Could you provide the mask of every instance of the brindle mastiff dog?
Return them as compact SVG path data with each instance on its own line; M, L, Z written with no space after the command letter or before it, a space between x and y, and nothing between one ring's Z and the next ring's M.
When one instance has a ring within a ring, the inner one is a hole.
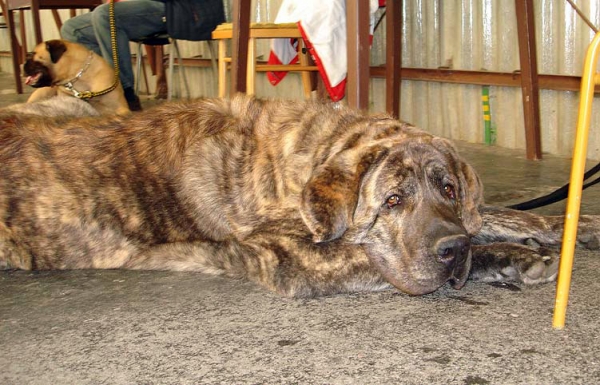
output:
M557 270L557 250L546 247L560 244L563 219L482 206L482 185L474 170L460 158L451 143L387 116L370 116L316 102L268 101L239 96L231 100L204 100L166 104L134 116L72 121L61 125L34 117L0 116L0 264L10 269L144 269L192 271L247 278L286 296L309 296L395 287L406 293L418 295L432 292L448 282L457 289L463 286L469 275L489 281L515 280L530 284L554 280ZM597 237L600 221L595 217L583 217L580 228L585 242Z
M114 70L104 59L82 45L63 40L49 40L36 46L32 55L24 65L24 72L27 76L26 84L39 89L33 92L27 102L33 102L43 100L61 94L73 96L89 91L98 92L108 89L114 82ZM130 113L120 82L115 89L105 94L87 99L92 106L102 114L115 115L125 115Z

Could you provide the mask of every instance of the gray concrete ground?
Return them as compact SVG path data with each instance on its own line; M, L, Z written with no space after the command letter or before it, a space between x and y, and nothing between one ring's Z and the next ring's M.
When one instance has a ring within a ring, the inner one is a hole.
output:
M496 286L471 281L459 292L446 287L430 295L414 297L391 291L301 300L283 299L250 283L188 273L116 271L0 272L0 384L399 384L600 384L600 283L596 276L600 270L600 253L579 250L576 255L566 329L559 332L551 328L555 284L528 287L521 285ZM550 191L568 181L569 160L547 156L542 162L525 161L522 152L460 143L461 152L479 171L486 187L486 200L497 205L515 202ZM13 93L10 75L0 73L0 106L24 99ZM582 213L600 214L600 186L584 194ZM563 214L564 202L539 210L544 213Z

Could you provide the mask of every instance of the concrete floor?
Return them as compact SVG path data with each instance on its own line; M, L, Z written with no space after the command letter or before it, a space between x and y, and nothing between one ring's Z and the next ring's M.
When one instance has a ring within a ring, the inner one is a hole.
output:
M495 286L471 281L459 292L446 287L427 296L413 297L392 291L301 300L281 298L249 283L188 273L111 271L0 272L0 384L389 384L600 384L600 283L596 276L600 267L599 252L577 251L566 329L558 332L551 327L555 290L554 284L527 287L520 285ZM552 190L568 181L569 160L547 156L540 162L525 161L523 152L459 143L460 150L482 175L488 202L501 205L520 201ZM11 76L0 73L0 106L25 100L12 92ZM584 194L582 213L600 214L599 186ZM537 211L544 213L563 214L564 202Z

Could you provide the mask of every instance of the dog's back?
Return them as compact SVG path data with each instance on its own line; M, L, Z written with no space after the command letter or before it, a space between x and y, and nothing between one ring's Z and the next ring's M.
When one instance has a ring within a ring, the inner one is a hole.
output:
M262 225L284 219L302 221L300 210L303 189L316 168L332 155L364 141L383 140L395 135L427 135L386 117L380 118L387 132L377 130L377 119L347 110L336 111L332 106L317 102L265 101L239 95L231 100L213 99L167 104L134 116L62 122L15 116L2 118L0 132L0 162L3 166L0 172L0 235L0 256L16 267L58 268L119 267L132 256L151 245L204 240L221 241L232 237L243 238ZM342 183L346 172L327 175L332 184ZM313 229L303 228L308 237Z
M312 151L313 132L300 133L291 116L288 126L280 125L281 131L274 129L269 121L276 116L284 116L301 104L280 102L270 104L250 98L238 97L232 101L212 100L169 104L144 113L125 118L105 118L93 120L56 120L9 114L0 115L0 215L0 253L0 257L16 267L34 268L89 267L115 267L147 245L203 239L219 240L250 227L270 212L261 210L279 199L278 207L289 205L281 195L296 196L298 187L282 181L285 173L307 173L303 165L309 158L296 157L294 166L284 162L281 170L258 171L252 164L285 155L278 151L275 142L288 141L291 146L308 146L305 151ZM297 139L290 140L289 135L305 135L302 145Z

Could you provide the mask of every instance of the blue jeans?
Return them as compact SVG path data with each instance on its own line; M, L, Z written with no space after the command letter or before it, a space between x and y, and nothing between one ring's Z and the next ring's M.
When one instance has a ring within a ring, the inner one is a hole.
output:
M120 73L120 78L123 88L132 88L134 84L134 78L129 41L162 32L166 32L165 13L165 6L163 2L151 0L130 0L114 3L114 9ZM61 34L63 39L81 44L100 55L113 66L113 61L110 32L109 9L109 4L104 4L99 6L92 11L69 19L62 25Z

